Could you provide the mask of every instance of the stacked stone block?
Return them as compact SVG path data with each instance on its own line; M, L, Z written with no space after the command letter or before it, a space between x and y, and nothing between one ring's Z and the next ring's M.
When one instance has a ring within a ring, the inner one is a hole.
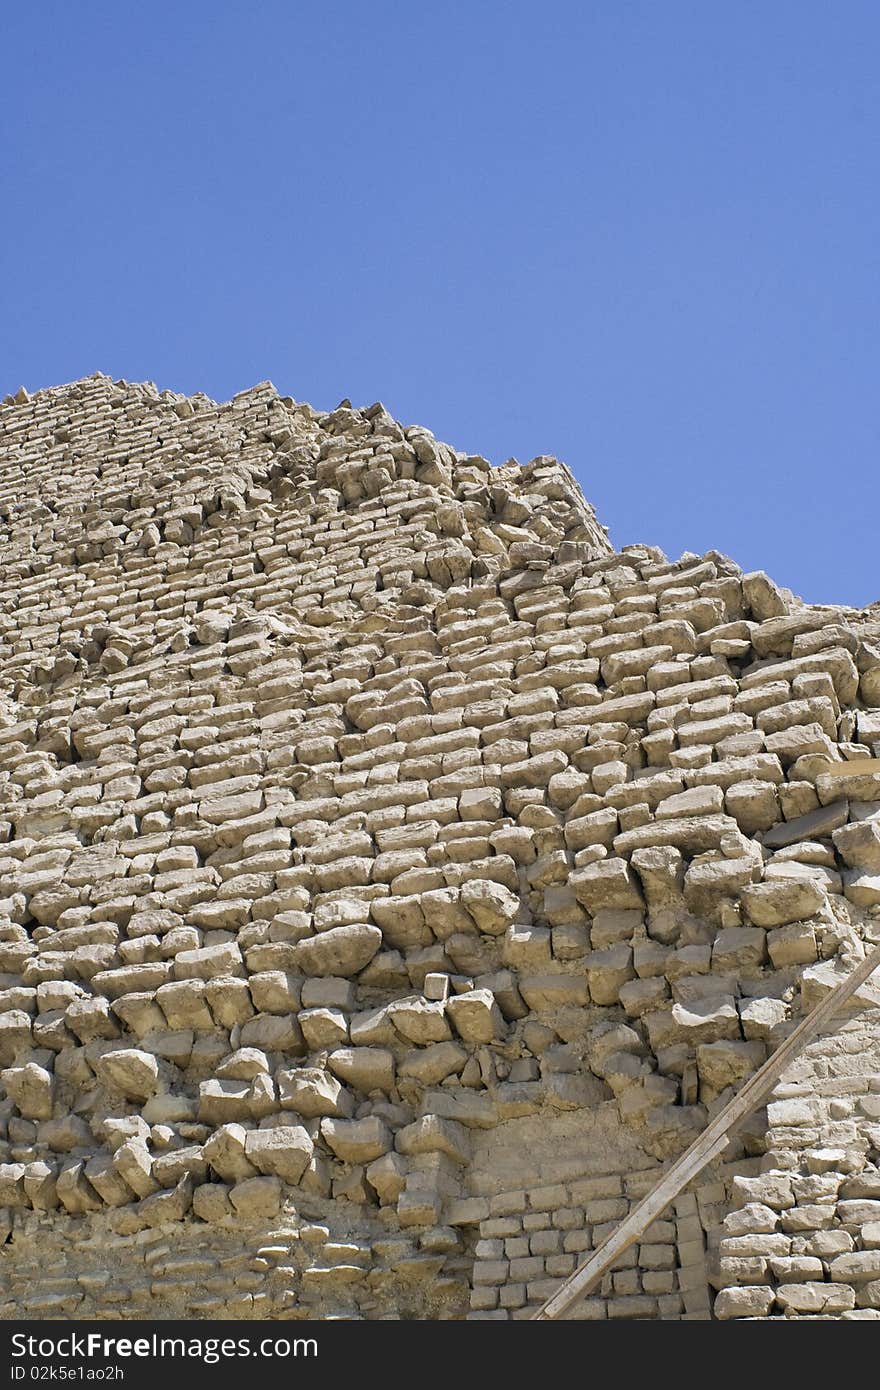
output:
M113 1245L199 1227L219 1243L276 1225L346 1227L371 1246L345 1279L302 1264L305 1288L326 1290L324 1307L376 1317L395 1308L360 1285L385 1270L382 1238L399 1246L446 1316L463 1315L472 1260L474 1312L522 1314L608 1222L568 1189L544 1209L527 1192L515 1241L450 1216L471 1194L471 1152L481 1133L522 1117L612 1111L654 1170L691 1140L788 1030L811 995L873 936L880 902L880 614L808 605L716 552L671 561L650 545L615 552L566 467L548 456L497 468L395 421L381 405L319 413L263 384L224 405L102 377L7 400L0 412L0 1102L0 1190L12 1283L31 1242L74 1223ZM691 1316L678 1229L675 1242L649 1239L599 1297L607 1316ZM860 1173L873 1171L873 1134L862 1128ZM724 1288L723 1315L753 1311ZM297 1279L290 1315L309 1304Z

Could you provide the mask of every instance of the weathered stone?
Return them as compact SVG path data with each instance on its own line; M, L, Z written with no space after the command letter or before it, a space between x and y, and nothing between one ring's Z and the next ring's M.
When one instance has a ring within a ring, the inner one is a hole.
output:
M368 923L355 923L332 928L314 937L301 941L293 948L296 965L306 974L349 977L356 974L368 964L382 944L382 933L379 928Z
M506 1028L501 1012L491 992L484 989L475 989L450 998L446 1002L446 1011L458 1035L463 1041L473 1043L489 1043L504 1037Z
M321 1069L312 1067L279 1072L277 1076L281 1108L295 1111L306 1118L325 1116L349 1117L353 1112L354 1104L352 1096L336 1077Z
M256 1170L246 1154L246 1143L249 1132L240 1124L223 1124L210 1135L203 1148L204 1158L219 1177L229 1182L236 1182L255 1175Z
M742 576L743 597L753 616L760 623L778 617L782 617L788 614L790 610L789 603L780 589L764 571L754 571Z
M621 986L635 977L632 948L623 942L603 950L593 951L583 960L589 984L590 996L593 1002L599 1004L612 1004L618 1002Z
M346 1162L357 1163L368 1163L380 1157L392 1148L392 1135L383 1121L376 1116L370 1116L362 1120L324 1119L321 1123L321 1135L336 1156Z
M277 1215L281 1204L282 1191L280 1181L277 1176L264 1176L247 1179L234 1185L229 1191L229 1199L238 1217L245 1221L253 1221L270 1219Z
M452 1033L446 1017L446 1005L439 1001L428 1001L414 996L393 1003L388 1009L387 1013L398 1033L407 1041L420 1045L445 1041L451 1039Z
M845 1283L825 1283L820 1280L803 1283L784 1283L776 1290L776 1301L785 1313L812 1314L838 1314L855 1306L856 1297L855 1290Z
M791 820L777 823L764 834L763 842L768 848L777 849L830 834L845 824L849 811L849 803L844 800L837 800Z
M594 913L602 909L638 909L644 905L638 882L623 858L611 858L597 862L577 871L571 875L569 881L578 902L584 905L590 913Z
M229 1187L222 1183L206 1183L195 1187L193 1193L192 1210L195 1217L210 1224L220 1224L233 1215L234 1210L229 1199Z
M844 896L859 908L873 908L880 905L880 873L864 872L858 869L844 871L843 878Z
M647 545L615 554L565 466L545 457L496 469L395 421L381 405L320 414L263 384L223 405L97 376L61 389L15 394L0 405L0 764L0 1063L4 1092L0 1201L8 1300L30 1317L94 1318L160 1312L188 1318L383 1317L526 1317L654 1183L651 1167L681 1152L871 941L880 897L880 656L874 612L808 605L716 552L671 562ZM708 1317L712 1284L717 1318L880 1317L877 1060L868 983L840 1019L790 1063L763 1111L742 1126L719 1181L707 1173L635 1246L578 1317ZM476 1256L457 1228L482 1223Z
M408 1170L405 1160L398 1153L386 1153L369 1164L366 1170L367 1179L378 1194L380 1201L383 1205L396 1203L404 1189Z
M520 989L522 996L530 1010L540 1012L557 1009L569 1005L584 1006L590 1000L586 975L567 974L559 973L524 977L520 978Z
M815 931L810 923L794 923L768 932L767 937L768 952L773 965L777 969L783 969L789 966L812 963L817 959L818 953Z
M519 898L501 884L479 879L466 881L462 886L461 901L480 931L494 935L503 934L510 923L516 919L520 910Z
M27 1063L20 1067L6 1069L0 1073L0 1077L10 1098L14 1103L22 1116L31 1119L48 1119L52 1115L54 1091L53 1074L35 1063Z
M466 1164L470 1156L470 1143L466 1129L455 1121L429 1114L398 1131L395 1140L397 1151L406 1156L441 1152L458 1164Z
M411 1076L425 1085L437 1084L446 1077L461 1072L468 1059L468 1053L458 1044L452 1041L438 1043L407 1053L398 1066L398 1074L403 1077ZM334 1060L331 1055L330 1065Z
M771 881L747 886L741 892L742 901L749 918L756 926L768 928L781 926L810 917L819 912L826 898L821 888L815 881L806 878Z
M745 1078L758 1068L764 1060L765 1048L761 1041L741 1042L731 1039L726 1039L698 1045L696 1051L697 1067L701 1083L717 1095L728 1086L739 1086Z
M159 1067L156 1057L139 1049L120 1048L105 1053L95 1061L95 1068L100 1079L108 1086L130 1099L145 1101L158 1090Z
M832 837L837 850L847 864L854 868L880 871L880 819L871 819L846 825L834 832Z
M358 1047L337 1048L330 1054L327 1064L332 1072L357 1090L368 1092L376 1090L390 1092L394 1085L395 1073L394 1055L390 1050L382 1048Z
M291 1184L298 1183L308 1167L312 1157L314 1145L306 1130L300 1125L285 1125L269 1128L262 1128L248 1132L245 1141L245 1151L247 1159L262 1174L274 1175Z
M249 1100L250 1094L250 1085L249 1081L216 1079L204 1081L199 1084L199 1095L198 1112L200 1121L213 1125L218 1125L250 1118Z

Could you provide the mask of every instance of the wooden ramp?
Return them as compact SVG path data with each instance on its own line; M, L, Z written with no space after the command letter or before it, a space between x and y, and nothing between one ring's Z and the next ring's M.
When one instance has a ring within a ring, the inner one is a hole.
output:
M789 1064L820 1033L839 1007L854 994L880 964L880 947L876 947L840 984L829 992L797 1026L691 1145L666 1171L656 1187L638 1203L612 1234L561 1284L559 1289L533 1314L533 1320L551 1320L557 1318L575 1302L590 1292L624 1252L632 1245L709 1162L721 1152L735 1129L764 1099Z

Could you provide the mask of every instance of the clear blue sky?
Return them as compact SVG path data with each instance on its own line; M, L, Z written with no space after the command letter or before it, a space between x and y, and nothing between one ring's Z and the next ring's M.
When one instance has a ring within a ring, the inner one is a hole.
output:
M55 384L97 371L224 399L263 378L320 408L382 400L396 416L496 462L548 452L569 461L617 545L648 540L670 554L719 548L747 568L766 568L810 601L865 603L880 599L878 426L880 346L880 8L875 0L542 0L450 0L434 3L158 0L143 4L32 2L0 11L0 391Z

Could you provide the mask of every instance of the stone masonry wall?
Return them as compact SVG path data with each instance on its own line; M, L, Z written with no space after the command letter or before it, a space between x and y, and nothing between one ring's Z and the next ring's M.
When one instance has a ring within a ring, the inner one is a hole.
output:
M222 405L98 376L0 406L0 1244L0 1307L4 1316L525 1317L658 1176L878 931L880 884L880 611L811 606L717 552L671 560L645 544L616 553L567 468L549 456L497 468L395 421L381 405L322 414L262 384ZM879 1316L876 1002L871 995L783 1079L769 1107L577 1311L581 1317L693 1317L720 1316Z

